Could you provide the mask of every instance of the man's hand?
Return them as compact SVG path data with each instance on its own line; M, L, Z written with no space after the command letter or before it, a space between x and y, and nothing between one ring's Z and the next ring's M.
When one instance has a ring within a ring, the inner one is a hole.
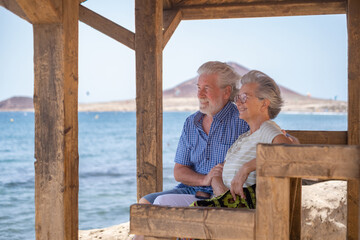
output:
M202 186L210 186L213 177L222 177L222 173L224 164L222 163L220 163L213 167L207 175L205 175Z
M218 196L224 193L229 190L225 185L224 185L222 177L213 177L211 183L212 188L213 190L213 194L216 196Z
M292 144L300 144L300 143L299 139L287 133L286 132L285 130L281 130L286 137L290 140Z

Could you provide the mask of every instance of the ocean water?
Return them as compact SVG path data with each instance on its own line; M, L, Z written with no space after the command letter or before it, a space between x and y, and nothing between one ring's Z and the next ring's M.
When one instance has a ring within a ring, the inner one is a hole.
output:
M79 154L80 158L79 173L79 230L107 227L129 221L129 206L136 201L136 117L134 112L123 113L119 112L100 112L96 113L79 113ZM34 224L34 137L34 114L26 112L0 112L0 235L0 239L35 239ZM165 112L163 119L163 147L164 189L169 189L176 185L173 176L173 161L178 141L184 121L190 112ZM347 129L347 115L341 114L280 114L275 120L283 129L300 130L332 130L341 131Z

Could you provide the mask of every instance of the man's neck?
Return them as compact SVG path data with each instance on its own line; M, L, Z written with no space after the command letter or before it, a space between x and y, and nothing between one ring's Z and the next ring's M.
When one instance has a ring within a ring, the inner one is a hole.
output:
M210 131L210 130L213 119L213 116L206 114L205 114L202 122L202 126L204 131L208 136Z

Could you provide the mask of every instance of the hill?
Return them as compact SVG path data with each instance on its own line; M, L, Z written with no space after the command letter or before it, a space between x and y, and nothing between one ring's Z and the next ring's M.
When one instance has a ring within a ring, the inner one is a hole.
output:
M285 102L282 111L289 112L347 112L347 103L343 101L338 101L314 98L303 95L283 86L279 85L284 102ZM163 93L163 107L164 111L194 111L198 110L197 90L196 84L197 80L196 76L170 89L165 90ZM123 101L103 102L97 103L79 104L79 111L135 111L136 107L135 100L127 100ZM33 102L32 98L26 97L13 97L11 98L0 102L0 111L33 111ZM241 75L245 74L250 70L234 62L227 62Z

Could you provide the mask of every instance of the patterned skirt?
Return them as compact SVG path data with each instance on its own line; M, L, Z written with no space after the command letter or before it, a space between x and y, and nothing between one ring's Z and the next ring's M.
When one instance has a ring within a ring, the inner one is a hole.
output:
M213 198L204 200L199 200L194 202L189 206L198 207L213 207L234 208L240 208L255 209L256 207L256 185L253 185L243 189L246 197L246 199L241 198L240 196L236 195L236 200L234 200L229 190L223 194Z

